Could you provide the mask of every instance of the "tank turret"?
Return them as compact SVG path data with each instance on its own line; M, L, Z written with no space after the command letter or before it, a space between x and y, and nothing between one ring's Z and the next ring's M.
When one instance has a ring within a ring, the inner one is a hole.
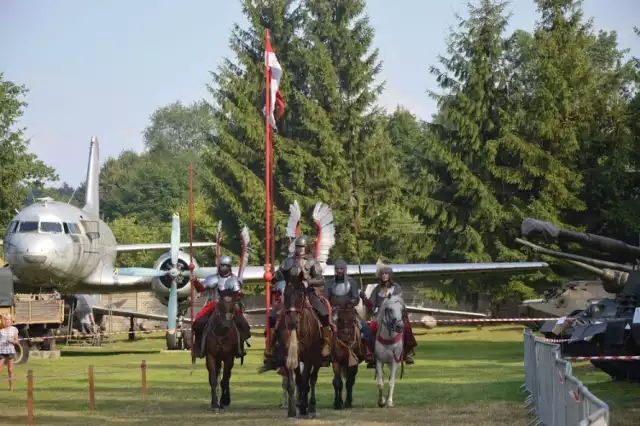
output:
M632 261L636 264L620 263L543 248L531 242L518 238L514 239L517 243L530 248L535 252L560 259L564 259L571 264L596 275L600 278L606 291L613 294L621 293L629 279L629 273L639 270L637 262L640 257L640 247L632 246L617 240L592 234L584 233L561 229L550 223L526 217L521 226L521 233L523 237L531 238L539 237L548 242L556 241L561 242L574 242L589 248L613 255L623 262Z
M550 337L568 338L569 342L562 345L563 355L580 356L617 356L640 355L640 325L633 322L634 313L640 306L640 247L630 245L614 239L597 235L561 229L550 223L528 218L521 224L521 235L526 238L540 238L546 242L575 243L610 256L615 262L607 260L548 249L519 238L514 239L517 243L529 248L534 252L564 260L573 265L600 278L602 282L604 290L615 295L614 300L592 300L592 306L578 313L573 313L567 321L551 321L542 325L539 330ZM628 361L593 360L592 364L601 369L615 379L640 381L640 362Z

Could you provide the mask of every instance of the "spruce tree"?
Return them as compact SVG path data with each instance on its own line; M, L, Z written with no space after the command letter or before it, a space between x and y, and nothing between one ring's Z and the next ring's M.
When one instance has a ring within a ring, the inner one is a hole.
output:
M442 207L447 210L447 221L443 224L440 253L448 253L449 260L464 261L488 261L497 256L495 242L484 236L496 231L505 218L504 210L494 195L490 171L494 160L490 146L492 142L504 136L502 124L503 107L505 102L503 91L505 80L501 62L503 54L503 40L502 35L508 19L502 14L506 4L482 0L478 6L468 5L469 18L465 20L458 16L463 32L452 32L448 46L449 57L439 58L444 70L433 67L432 70L445 94L432 94L439 104L439 117L435 126L442 141L441 146L431 145L434 162L441 164L440 177L442 184L438 191L438 199L443 202Z
M339 232L336 253L354 259L356 254L355 236L353 231L354 213L358 217L362 261L375 261L378 256L397 261L414 260L420 256L421 226L409 213L402 199L403 178L396 160L396 152L385 130L385 118L375 104L384 86L375 81L381 69L378 49L372 49L374 30L364 12L365 0L307 0L306 5L309 17L305 33L310 53L308 61L313 70L309 80L312 96L323 109L332 133L332 145L320 146L319 156L332 155L331 171L336 184L332 187L331 204L334 209Z
M616 32L600 32L590 37L590 43L588 48L593 85L589 101L594 112L593 119L586 121L580 135L579 169L583 171L584 183L581 196L587 207L587 214L572 214L568 219L572 224L584 226L587 231L597 233L624 240L637 246L640 223L637 213L639 207L640 175L636 172L639 158L633 129L637 124L638 115L634 111L634 96L633 89L636 73L634 60L625 61L624 56L629 50L619 50Z
M505 63L507 45L503 35L509 19L504 12L507 3L488 0L482 0L475 4L468 4L468 19L459 18L461 31L451 33L448 44L448 56L440 58L442 70L435 67L431 69L444 93L431 93L438 102L439 111L432 126L441 143L425 143L426 154L433 176L426 180L431 183L433 201L424 203L425 210L420 216L438 221L439 237L433 259L464 262L519 261L527 259L524 254L508 246L509 232L513 227L510 198L504 189L514 193L526 191L527 182L522 178L521 165L511 159L518 152L528 152L526 143L514 144L513 119L510 115L510 91L509 70ZM509 282L496 280L474 280L463 287L477 299L480 291L491 294L496 302L513 293L530 296L531 291L519 277L514 277Z
M579 147L579 137L585 119L593 119L588 99L592 88L587 45L590 23L583 23L579 0L536 0L541 17L533 33L532 56L529 66L532 78L525 89L518 117L517 129L529 146L536 150L536 156L541 158L531 170L531 186L526 202L530 202L526 209L532 214L542 219L562 223L567 211L584 211L584 204L579 196L583 185L581 173L577 169Z
M235 24L230 39L231 48L236 56L234 60L226 58L217 71L211 73L213 83L208 88L213 98L212 107L216 133L210 137L210 143L202 158L208 171L205 186L213 203L214 215L223 221L228 246L237 249L237 236L242 226L247 225L250 229L254 244L259 259L264 256L262 243L265 239L265 188L264 179L265 157L265 128L263 111L265 78L264 63L264 35L266 27L270 29L272 46L284 71L280 87L288 108L279 125L279 131L273 134L276 167L274 173L279 194L275 220L278 225L275 238L283 239L286 224L287 204L302 196L302 203L313 193L310 183L314 172L321 175L322 163L288 137L296 138L297 126L289 120L302 112L297 100L304 95L296 93L293 85L297 71L296 64L300 62L297 32L304 16L294 0L266 0L262 1L242 0L243 11L249 22L249 27L245 29Z

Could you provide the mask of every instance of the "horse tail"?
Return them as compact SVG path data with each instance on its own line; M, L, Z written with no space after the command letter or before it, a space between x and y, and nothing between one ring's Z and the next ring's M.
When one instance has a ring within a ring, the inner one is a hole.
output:
M298 365L299 361L298 356L299 358L299 342L297 334L297 329L293 328L295 329L290 330L290 334L289 341L286 366L290 370L295 369Z

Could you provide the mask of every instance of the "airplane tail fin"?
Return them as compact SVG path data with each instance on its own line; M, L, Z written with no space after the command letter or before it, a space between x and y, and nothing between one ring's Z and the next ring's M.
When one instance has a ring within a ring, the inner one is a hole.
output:
M100 171L99 166L99 149L97 137L93 136L91 140L90 145L89 158L87 170L86 182L85 205L83 209L88 213L92 213L98 216L99 214L99 175Z

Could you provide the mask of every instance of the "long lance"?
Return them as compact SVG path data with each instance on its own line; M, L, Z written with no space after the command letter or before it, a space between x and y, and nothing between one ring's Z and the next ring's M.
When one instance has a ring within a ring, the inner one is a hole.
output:
M354 231L356 242L356 253L358 265L359 277L360 290L364 290L364 286L362 276L361 257L360 250L359 235L358 226L359 204L354 190L351 198L351 202L353 207L353 217Z
M270 69L268 61L265 54L265 193L266 197L265 202L265 250L264 279L265 285L266 315L265 322L266 326L265 339L265 346L269 351L270 341L270 331L269 322L271 309L270 288L272 277L272 266L270 262L272 251L271 245L273 240L272 237L273 228L271 223L272 205L271 197L272 193L271 184L272 184L271 167L272 154L271 137L271 128L269 120L271 104L270 93ZM267 28L265 31L265 53L267 47L270 43L270 32Z
M364 291L364 286L362 277L361 256L359 238L358 222L359 212L359 202L356 190L356 164L355 141L356 133L355 135L355 130L352 130L352 136L350 145L351 163L351 171L350 175L352 192L351 198L351 202L353 213L354 232L356 241L356 254L358 263L359 279L360 290Z

